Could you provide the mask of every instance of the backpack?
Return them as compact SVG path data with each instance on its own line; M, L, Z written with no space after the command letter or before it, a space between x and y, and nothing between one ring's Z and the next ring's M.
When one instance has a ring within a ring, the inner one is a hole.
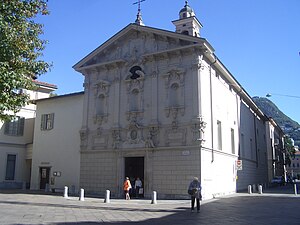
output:
M197 182L192 182L191 188L188 189L188 194L191 195L196 195L198 191L197 187L197 185L198 187Z

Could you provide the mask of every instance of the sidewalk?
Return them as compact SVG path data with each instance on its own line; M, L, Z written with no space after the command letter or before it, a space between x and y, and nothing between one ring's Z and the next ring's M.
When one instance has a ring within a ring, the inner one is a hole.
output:
M77 225L88 224L132 225L143 224L162 224L197 225L201 224L208 225L216 224L229 225L251 225L255 224L264 225L296 225L300 224L298 213L300 209L300 196L293 194L293 190L291 186L289 187L279 187L265 190L262 195L256 194L239 193L229 196L203 201L201 207L201 213L190 213L190 202L186 200L158 200L156 204L151 204L151 200L132 200L128 201L121 199L112 199L110 203L104 203L104 200L100 198L85 198L85 201L79 201L77 196L66 199L60 196L42 193L33 193L29 191L24 192L10 191L0 191L0 225L39 224L68 225L73 224Z

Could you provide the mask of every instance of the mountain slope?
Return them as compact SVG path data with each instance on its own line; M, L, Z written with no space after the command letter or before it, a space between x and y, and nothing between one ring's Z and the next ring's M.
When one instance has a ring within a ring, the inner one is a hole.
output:
M289 135L295 141L295 145L296 145L300 146L300 125L295 121L290 118L281 111L272 101L267 98L263 97L253 97L252 99L263 112L263 113L269 117L272 117L285 133Z

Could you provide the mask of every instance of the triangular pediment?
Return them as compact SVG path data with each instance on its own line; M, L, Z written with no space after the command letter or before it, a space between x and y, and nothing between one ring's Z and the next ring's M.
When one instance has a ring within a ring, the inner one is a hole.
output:
M159 29L134 24L130 24L96 49L76 64L73 68L78 71L88 68L103 66L113 63L117 63L135 61L139 61L146 57L153 55L161 54L196 47L196 46L206 48L208 47L212 49L208 42L205 39L186 35Z

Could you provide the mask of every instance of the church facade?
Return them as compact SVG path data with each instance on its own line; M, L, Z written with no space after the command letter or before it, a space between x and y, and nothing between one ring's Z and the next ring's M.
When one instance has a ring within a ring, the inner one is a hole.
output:
M213 48L208 41L200 36L201 24L196 17L192 8L187 3L179 14L179 19L174 21L176 32L168 31L144 26L139 12L136 23L130 24L75 65L74 69L84 75L84 102L83 123L80 131L81 143L80 186L88 192L103 193L108 189L115 196L121 197L123 181L127 175L133 181L137 176L143 180L145 196L150 196L152 191L157 191L159 198L186 198L187 185L194 176L200 177L205 198L236 192L237 188L246 189L248 184L268 183L267 151L268 147L266 140L266 117L257 107L246 92L217 57ZM235 162L239 159L243 159L243 171L237 171Z

